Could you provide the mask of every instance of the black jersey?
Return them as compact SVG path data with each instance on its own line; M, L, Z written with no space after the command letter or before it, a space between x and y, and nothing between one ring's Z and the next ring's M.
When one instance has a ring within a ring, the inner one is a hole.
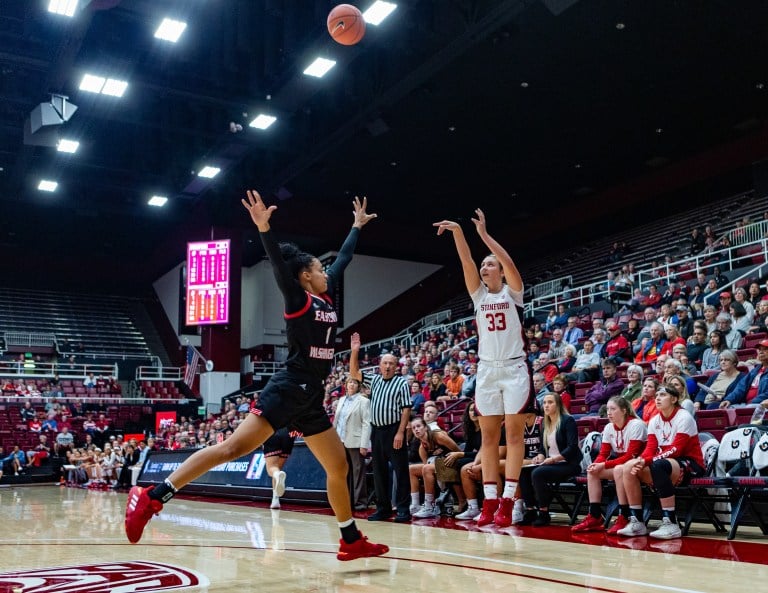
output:
M542 436L542 417L537 416L532 427L525 426L524 433L525 459L532 459L543 451Z
M328 276L328 292L318 296L306 292L291 274L281 256L279 247L270 231L260 234L263 244L272 264L275 277L285 300L285 312L286 328L289 352L286 364L287 369L311 375L321 381L326 378L330 370L335 352L335 340L338 321L332 298L332 287L352 258L359 230L353 227L341 248L334 262L326 272Z
M302 372L309 372L323 379L327 376L335 353L334 347L337 324L337 314L329 297L325 294L321 297L306 293L307 300L304 308L294 313L285 313L289 352L285 367Z

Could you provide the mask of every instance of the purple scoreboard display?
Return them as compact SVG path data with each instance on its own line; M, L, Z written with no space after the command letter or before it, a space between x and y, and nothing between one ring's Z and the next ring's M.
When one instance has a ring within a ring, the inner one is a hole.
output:
M187 256L186 300L186 325L220 324L229 323L229 287L230 239L214 241L188 243Z

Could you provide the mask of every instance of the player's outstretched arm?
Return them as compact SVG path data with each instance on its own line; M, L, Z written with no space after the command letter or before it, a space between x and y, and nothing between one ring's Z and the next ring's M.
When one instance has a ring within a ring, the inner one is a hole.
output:
M450 231L453 235L454 240L456 247L462 266L465 282L467 289L470 294L474 293L480 285L481 281L479 273L475 264L472 258L470 250L462 229L458 223L448 220L443 220L432 224L437 228L437 234L441 235L446 231Z
M479 207L475 212L477 218L472 218L472 221L475 225L478 234L494 256L496 257L502 267L506 281L509 287L516 291L523 291L523 283L522 278L514 262L508 253L487 231L485 215Z

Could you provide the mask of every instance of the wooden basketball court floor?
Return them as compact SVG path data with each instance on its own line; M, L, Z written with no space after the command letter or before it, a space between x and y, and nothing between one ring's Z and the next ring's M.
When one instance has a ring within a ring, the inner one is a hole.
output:
M129 545L123 532L124 493L85 490L54 486L26 486L0 489L0 592L47 593L125 593L147 591L363 593L426 591L432 593L527 592L720 593L724 591L762 591L768 582L768 541L756 530L740 529L738 540L729 542L705 525L696 526L697 535L665 543L643 537L630 539L610 538L601 533L572 538L563 515L549 528L477 528L475 524L444 519L414 521L411 525L367 522L361 513L357 524L370 539L391 546L387 556L346 562L336 561L339 533L333 516L327 510L293 506L291 510L270 511L264 503L237 503L177 496L148 526L140 545Z

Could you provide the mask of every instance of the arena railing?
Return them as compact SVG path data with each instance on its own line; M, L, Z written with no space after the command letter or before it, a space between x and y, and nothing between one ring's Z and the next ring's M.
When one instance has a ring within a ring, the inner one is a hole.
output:
M97 376L118 377L118 364L95 364L36 362L34 367L28 367L24 361L0 361L0 377L32 379L33 378L48 379L58 375L60 379L72 379L81 381L91 373Z
M539 283L535 285L531 288L531 294L535 297L555 293L562 289L564 285L571 286L573 283L573 275L569 275L563 277Z
M735 247L748 245L752 243L756 243L765 238L768 231L768 220L764 220L744 226L740 226L733 229L727 233L730 244Z
M700 273L711 275L715 267L731 270L741 262L748 258L761 255L766 258L768 251L768 239L761 235L758 239L721 249L705 252L652 267L644 268L636 271L634 288L645 290L652 284L658 283L661 278L666 278L673 274L680 276L690 273L694 278ZM530 299L525 305L525 312L528 317L544 315L562 303L569 309L594 303L599 300L607 300L616 293L607 290L606 280L599 280L594 282ZM753 276L757 271L762 276L762 264L757 264L735 279L729 279L729 285L739 280ZM763 228L768 229L768 221L753 225L757 230L750 231L752 237ZM752 253L745 254L742 249L756 245L759 249ZM628 292L625 301L632 296Z
M616 293L609 290L605 279L590 283L534 298L524 304L525 317L546 316L552 308L556 310L561 303L568 309L578 308L602 300L608 300Z
M252 361L251 371L253 375L262 375L271 376L286 365L282 362L261 361Z
M7 331L3 333L6 346L41 347L51 348L55 346L56 342L55 334L44 332L29 332Z
M182 379L184 372L184 367L148 366L140 366L136 368L135 377L137 381L141 381L146 380L151 381L155 380L164 381L178 381Z

